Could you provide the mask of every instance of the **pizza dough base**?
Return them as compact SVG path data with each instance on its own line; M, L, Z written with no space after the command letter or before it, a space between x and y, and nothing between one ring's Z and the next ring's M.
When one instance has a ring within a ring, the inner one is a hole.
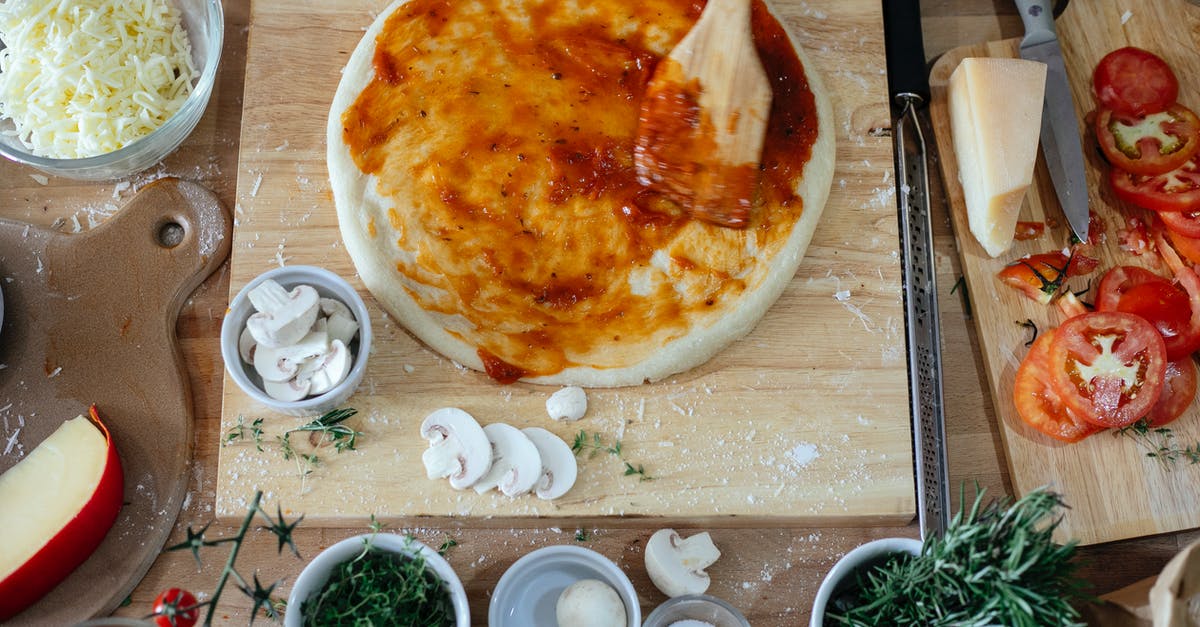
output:
M551 375L523 378L526 382L551 385L576 385L586 387L612 387L636 385L665 378L703 364L726 346L749 333L791 281L810 242L831 188L835 161L835 147L831 105L822 80L790 31L787 35L804 68L809 87L814 96L818 120L818 133L796 191L803 200L803 211L782 249L773 257L761 285L739 296L734 307L708 326L691 328L687 334L670 342L644 360L623 367L597 368L582 366L570 367ZM482 372L484 368L475 346L450 334L400 286L394 265L368 236L364 217L371 214L359 208L369 206L377 210L391 206L390 202L377 194L373 176L365 175L356 165L342 137L341 117L374 77L373 59L376 39L388 17L409 0L396 0L376 18L364 35L347 64L331 105L327 129L327 161L342 239L365 286L390 315L403 324L417 339L457 363Z

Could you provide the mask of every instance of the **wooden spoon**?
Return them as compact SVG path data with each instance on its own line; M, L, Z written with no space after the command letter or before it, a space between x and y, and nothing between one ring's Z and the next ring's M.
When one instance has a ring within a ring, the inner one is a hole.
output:
M759 164L771 101L771 87L756 50L751 31L751 0L709 0L696 24L656 68L643 97L633 161L639 182L675 201L696 218L729 228L747 227L759 177Z

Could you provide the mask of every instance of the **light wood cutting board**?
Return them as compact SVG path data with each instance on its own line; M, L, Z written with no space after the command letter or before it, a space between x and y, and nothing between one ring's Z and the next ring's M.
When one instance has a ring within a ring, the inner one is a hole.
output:
M1017 39L952 49L933 65L930 81L933 97L931 112L957 242L985 364L1015 491L1020 495L1045 484L1064 494L1068 506L1058 536L1089 544L1200 526L1200 466L1183 460L1171 465L1145 457L1146 450L1129 437L1102 433L1075 444L1061 444L1025 426L1015 412L1012 389L1016 369L1026 353L1030 332L1014 322L1031 319L1044 333L1062 321L1059 313L1030 301L996 280L998 270L1024 255L1060 249L1066 244L1068 229L1040 153L1033 186L1022 209L1022 220L1048 220L1058 224L1039 239L1016 243L1011 251L996 259L989 258L969 232L964 201L955 160L946 99L949 76L961 59L969 56L1018 57ZM1137 210L1121 204L1112 194L1105 179L1107 171L1082 117L1096 105L1091 89L1091 70L1107 52L1128 45L1143 47L1165 58L1180 78L1180 101L1194 110L1200 107L1200 8L1182 0L1093 0L1072 2L1056 22L1083 134L1090 207L1104 219L1107 242L1100 247L1100 268L1090 277L1073 279L1069 284L1076 292L1097 283L1103 271L1116 265L1141 265L1169 275L1150 254L1138 258L1119 250L1117 232ZM1196 401L1186 414L1171 425L1177 447L1200 442L1200 401ZM1082 297L1087 302L1094 300L1094 291Z
M895 191L884 68L881 10L878 0L772 1L790 30L800 37L831 91L839 155L831 196L807 256L789 288L752 333L694 371L652 385L590 392L589 415L576 424L553 423L543 405L554 389L522 384L500 387L481 374L461 369L422 346L386 316L366 292L376 333L367 379L349 404L361 412L350 423L365 434L355 452L321 451L322 465L302 478L294 462L283 461L273 438L297 422L256 405L226 376L221 431L263 418L264 451L243 440L221 448L216 509L220 517L238 516L254 488L315 524L345 525L375 514L385 518L469 518L474 525L557 524L559 520L603 520L605 525L645 524L644 517L685 525L726 525L907 523L915 512ZM235 292L257 275L282 263L322 265L361 285L340 240L324 162L326 115L344 63L385 1L290 2L262 0L252 6L231 282ZM626 460L643 465L653 482L624 476L621 462L607 454L581 458L579 482L568 495L555 502L462 493L424 477L418 426L425 415L442 406L461 406L484 423L546 426L569 441L580 429L622 442Z

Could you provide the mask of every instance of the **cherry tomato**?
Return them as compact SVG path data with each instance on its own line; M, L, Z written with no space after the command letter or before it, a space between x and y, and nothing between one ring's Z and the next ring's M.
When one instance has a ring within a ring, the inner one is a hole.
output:
M1200 209L1193 211L1171 212L1162 212L1158 214L1167 228L1171 231L1190 238L1200 238Z
M1182 166L1164 174L1147 176L1131 173L1116 167L1110 168L1110 183L1115 194L1121 199L1141 207L1160 212L1183 212L1200 210L1200 158L1194 156Z
M1178 80L1171 69L1164 60L1150 52L1134 47L1125 47L1109 53L1097 64L1093 74L1093 88L1099 100L1104 107L1127 114L1140 116L1165 110L1176 101L1178 94Z
M1013 396L1018 414L1024 422L1043 434L1064 442L1076 442L1100 430L1100 428L1078 417L1065 408L1060 396L1049 383L1051 377L1048 362L1049 349L1054 337L1053 333L1044 333L1035 342L1017 370L1014 385Z
M187 590L176 588L171 588L162 592L155 600L153 607L155 624L161 627L191 627L195 625L199 616L199 610L194 608L198 602L195 596Z
M1149 412L1161 395L1166 367L1164 340L1149 322L1133 314L1097 311L1076 316L1067 320L1055 331L1048 358L1051 384L1062 398L1065 409L1099 427L1121 427L1131 424Z
M1158 427L1168 424L1184 413L1194 399L1197 388L1197 369L1194 361L1190 357L1168 362L1165 377L1163 391L1157 403L1145 417L1151 427Z
M1027 297L1041 304L1047 304L1060 289L1064 280L1071 277L1089 274L1098 266L1099 260L1077 252L1068 258L1061 250L1029 256L1019 259L1001 270L997 275L1001 282L1018 290Z
M1131 173L1150 176L1167 173L1181 166L1200 151L1200 119L1189 109L1179 104L1173 104L1165 111L1139 116L1131 116L1117 113L1109 109L1100 109L1095 116L1094 129L1100 147L1111 164Z

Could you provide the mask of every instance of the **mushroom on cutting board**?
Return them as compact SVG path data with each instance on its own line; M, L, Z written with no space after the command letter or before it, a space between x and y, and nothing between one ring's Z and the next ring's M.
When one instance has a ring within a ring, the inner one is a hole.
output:
M626 609L618 593L607 583L594 579L582 579L567 587L560 595L556 604L556 619L559 627L625 627L627 623Z
M258 344L262 347L278 348L297 343L309 333L320 311L319 295L313 287L306 285L298 285L290 293L276 282L268 279L251 290L247 296L256 310L247 321L247 327Z
M485 475L474 484L473 489L480 494L496 488L506 496L515 497L529 492L541 477L542 471L542 463L540 453L532 441L518 429L503 423L493 423L482 428L491 444L493 454L491 467Z
M541 463L541 472L533 490L539 498L549 500L558 498L571 489L577 479L577 461L569 445L559 437L546 429L535 427L530 427L521 430L533 443L539 452Z
M430 442L430 447L421 455L429 479L449 477L451 487L460 490L470 487L482 478L492 465L492 446L483 429L471 415L459 408L442 408L428 415L424 420L420 429L421 436Z
M587 393L579 386L569 386L554 392L546 401L547 414L554 420L562 420L573 421L581 419L587 412Z
M658 589L670 598L688 594L703 594L710 585L709 575L703 571L721 556L707 531L683 539L673 528L656 531L647 542L645 550L645 563L648 575Z

